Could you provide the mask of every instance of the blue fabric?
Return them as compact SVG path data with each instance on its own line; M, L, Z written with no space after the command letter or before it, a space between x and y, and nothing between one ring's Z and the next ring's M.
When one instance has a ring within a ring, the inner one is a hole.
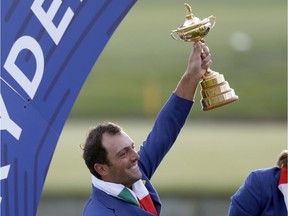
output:
M145 180L145 185L150 194L159 216L161 209L161 203L157 192L151 184L150 180L160 163L172 146L176 139L188 116L194 102L183 99L177 96L173 93L160 112L157 117L153 127L146 140L140 148L138 153L140 157L138 164L143 176L142 179ZM119 199L106 194L106 193L92 186L92 193L84 208L83 213L84 216L127 216L131 215L144 216L150 216L153 215L136 206Z
M274 167L272 168L262 169L251 172L248 176L243 184L238 190L231 198L231 202L228 215L231 216L287 216L287 212L286 207L284 201L284 196L278 188L278 184L280 176L280 169Z

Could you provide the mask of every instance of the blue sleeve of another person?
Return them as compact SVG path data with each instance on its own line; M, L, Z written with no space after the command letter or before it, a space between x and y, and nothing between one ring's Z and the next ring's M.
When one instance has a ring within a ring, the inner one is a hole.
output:
M232 196L231 201L231 205L229 211L229 216L258 216L259 214L261 203L261 187L260 183L257 179L257 175L253 172L249 174L244 183L234 195Z
M286 206L284 200L284 196L278 188L278 183L280 176L280 170L276 167L269 168L256 170L250 173L243 184L239 189L232 197L228 215L231 216L268 216L275 215L287 216L287 211Z

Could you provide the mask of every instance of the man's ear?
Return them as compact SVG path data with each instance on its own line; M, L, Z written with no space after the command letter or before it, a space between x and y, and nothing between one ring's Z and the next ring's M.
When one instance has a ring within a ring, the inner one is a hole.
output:
M102 176L106 176L108 173L107 165L103 164L95 163L94 165L94 169L98 174Z

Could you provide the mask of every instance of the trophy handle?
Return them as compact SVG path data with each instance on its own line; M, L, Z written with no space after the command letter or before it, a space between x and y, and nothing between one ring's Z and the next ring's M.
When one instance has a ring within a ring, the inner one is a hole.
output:
M170 35L171 35L173 39L179 41L183 41L178 34L174 31L172 31Z
M211 29L215 26L216 22L216 17L212 15L208 17L209 21L211 22L211 26L210 29Z
M172 31L172 33L170 34L174 40L179 41L188 42L192 41L192 39L190 40L184 39L186 40L182 39L185 37L183 35L181 39L181 37L176 31Z

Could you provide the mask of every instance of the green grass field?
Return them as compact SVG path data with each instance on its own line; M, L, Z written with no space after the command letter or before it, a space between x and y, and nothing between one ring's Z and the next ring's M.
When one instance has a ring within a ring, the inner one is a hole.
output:
M189 2L196 17L204 18L213 15L217 18L216 24L205 40L211 51L213 59L212 69L223 74L240 99L239 101L212 111L202 112L200 105L200 92L197 96L194 109L176 144L164 160L152 181L161 193L169 193L177 191L182 194L231 194L240 185L251 170L264 167L274 166L277 154L287 146L286 122L287 114L287 2L283 0L273 1L266 0L254 1L195 0ZM187 64L187 60L192 44L174 41L170 36L170 32L183 24L186 11L183 1L161 0L157 1L147 0L139 0L125 18L104 50L91 72L74 106L69 120L64 129L57 146L45 184L44 193L60 195L71 194L89 194L91 181L89 173L81 157L80 145L84 140L89 127L97 124L98 119L116 121L123 126L137 145L143 142L151 127L153 118L175 87ZM246 51L237 51L230 42L237 31L245 35L242 46L249 45Z
M175 144L160 166L158 170L152 179L156 188L163 194L206 195L226 195L231 193L241 184L248 173L254 169L266 167L270 167L275 165L276 157L282 149L287 149L287 128L286 124L277 122L246 122L238 123L234 122L198 121L193 122L193 113ZM100 122L99 118L88 120L72 120L68 121L59 140L47 177L44 189L44 195L88 195L90 190L91 180L90 174L84 163L81 154L80 144L84 141L86 134L90 127ZM123 119L109 119L120 124L121 124L134 141L138 147L145 139L150 130L153 122L149 120Z
M146 0L139 0L128 14L118 28L95 65L76 102L71 114L72 117L94 116L98 117L109 116L126 116L145 117L154 116L169 95L174 89L180 77L186 68L188 56L190 52L192 44L183 42L174 41L170 35L171 30L181 26L187 12L183 1L162 0L158 1ZM237 103L231 105L227 108L219 109L204 115L199 109L195 109L195 118L226 118L249 119L253 118L280 119L286 119L287 111L287 2L283 0L273 1L266 0L258 1L245 1L232 2L221 0L217 1L209 0L186 1L191 4L193 12L198 18L205 18L211 15L216 16L216 24L206 38L207 44L211 50L213 61L212 69L223 74L230 85L236 92L240 99ZM247 51L237 51L230 42L234 34L241 32L246 38L237 40L236 45L248 46ZM197 103L200 99L200 93L196 97ZM149 106L153 101L155 106Z

